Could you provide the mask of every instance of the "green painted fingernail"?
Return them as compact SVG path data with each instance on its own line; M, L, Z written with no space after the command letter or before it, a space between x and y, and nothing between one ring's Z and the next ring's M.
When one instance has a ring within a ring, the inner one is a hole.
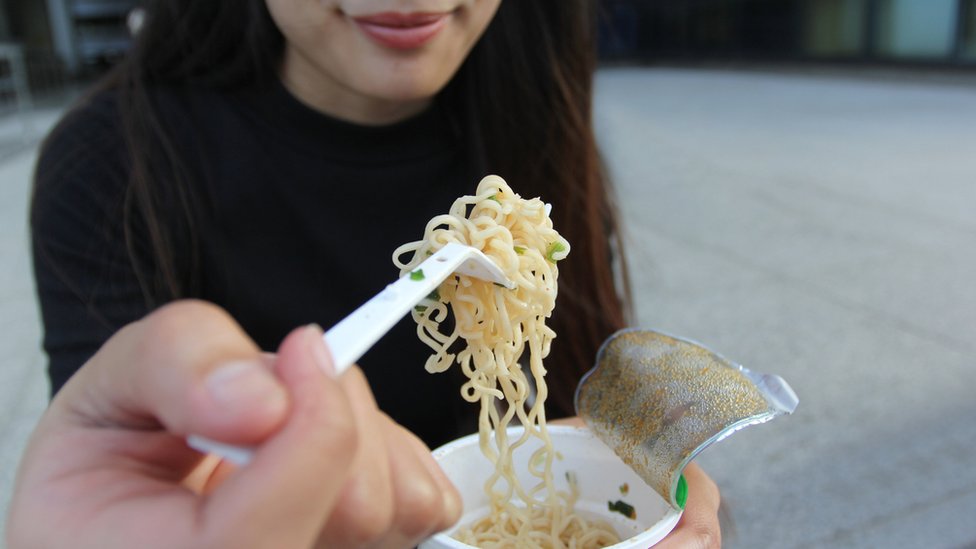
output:
M678 484L676 490L675 496L675 500L680 509L684 509L686 504L687 496L687 484L685 478L682 474L679 478Z

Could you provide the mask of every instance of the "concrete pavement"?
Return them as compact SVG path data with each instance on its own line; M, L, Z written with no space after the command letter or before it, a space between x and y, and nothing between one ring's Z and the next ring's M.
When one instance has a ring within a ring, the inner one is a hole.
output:
M599 74L597 116L600 139L621 196L640 324L698 340L752 369L783 374L802 399L796 415L743 431L707 450L700 460L722 488L727 510L726 548L919 547L954 549L976 546L976 420L976 284L976 87L966 82L751 72L613 68ZM7 362L0 372L0 512L5 513L13 471L30 429L44 405L45 382L26 246L26 204L37 136L50 125L56 110L34 113L26 139L0 158L0 345Z
M31 274L27 225L27 207L30 190L30 182L38 143L55 121L61 110L57 107L36 109L29 112L8 115L0 120L0 259L0 354L4 359L0 372L0 546L4 543L3 534L7 507L16 466L29 434L46 404L48 386L43 374L45 364L40 348L40 327Z
M696 339L752 369L782 374L802 399L796 415L746 430L706 451L700 459L721 486L730 515L725 546L747 548L870 547L968 547L976 545L976 420L976 165L976 85L817 75L678 70L605 69L598 82L598 120L605 153L616 179L627 226L640 324Z

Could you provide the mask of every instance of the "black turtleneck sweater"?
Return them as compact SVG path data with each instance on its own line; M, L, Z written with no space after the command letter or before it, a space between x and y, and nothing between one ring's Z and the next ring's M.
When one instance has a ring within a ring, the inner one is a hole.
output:
M398 245L421 238L428 219L447 210L456 197L474 192L478 176L466 167L462 132L437 105L404 122L382 127L362 127L330 118L303 105L279 84L269 89L226 94L204 91L161 91L153 95L163 122L170 130L199 211L192 233L171 235L178 250L192 247L191 235L198 241L200 263L192 267L200 283L191 295L223 306L262 348L272 352L292 328L314 322L328 328L398 276L390 255ZM34 265L44 327L44 342L53 394L120 327L149 313L123 237L121 213L131 165L121 132L115 94L97 95L67 117L50 138L38 162L32 216ZM413 320L406 318L359 361L381 408L433 447L474 429L475 408L460 398L460 375L454 370L433 376L422 369L429 350L417 340ZM135 250L148 241L146 235L135 235Z

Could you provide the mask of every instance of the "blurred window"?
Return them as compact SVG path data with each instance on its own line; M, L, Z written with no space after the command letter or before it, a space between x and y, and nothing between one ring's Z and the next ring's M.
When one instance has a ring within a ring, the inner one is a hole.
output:
M815 56L847 56L860 54L862 50L867 0L807 0L803 5L803 47L804 53Z
M964 59L971 60L976 60L976 0L962 0L963 6L961 13L965 17L959 28L961 33L960 40L960 54Z
M958 0L880 0L878 4L877 39L876 50L879 55L902 58L945 58L952 54L957 24Z

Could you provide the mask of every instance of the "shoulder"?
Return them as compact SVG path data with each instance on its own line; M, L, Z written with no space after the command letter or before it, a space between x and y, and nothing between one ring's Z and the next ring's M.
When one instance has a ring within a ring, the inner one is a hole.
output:
M101 93L84 99L67 112L44 140L35 166L31 218L32 227L43 232L63 226L68 216L85 217L108 214L115 208L109 205L120 203L128 178L128 157L118 112L117 96L113 93Z
M185 122L193 118L192 111L199 109L190 98L195 95L168 89L153 89L137 103L123 97L120 91L109 89L89 94L68 110L42 143L35 170L35 193L80 191L99 194L111 191L118 192L128 179L135 146L142 161L152 165L167 149L161 145L160 131L170 134L177 143L194 130ZM134 143L134 134L142 135L139 144Z
M118 95L113 92L103 92L85 98L69 110L51 131L42 144L35 171L35 184L43 186L60 186L67 180L75 179L79 171L105 171L112 165L117 170L124 162L125 148L118 107Z
M41 161L49 161L66 154L90 159L91 152L116 153L110 156L118 156L125 152L126 138L126 124L131 124L130 130L148 131L154 128L187 129L185 122L213 107L218 100L215 94L202 90L180 90L168 88L152 88L137 101L124 97L120 91L111 89L94 92L84 97L69 109L49 134L41 148Z
M42 144L33 175L33 193L30 208L30 225L34 244L48 251L55 250L61 258L73 250L90 248L94 235L104 233L105 219L119 219L119 206L122 202L128 177L126 154L114 97L106 94L87 98L68 111L48 135Z

